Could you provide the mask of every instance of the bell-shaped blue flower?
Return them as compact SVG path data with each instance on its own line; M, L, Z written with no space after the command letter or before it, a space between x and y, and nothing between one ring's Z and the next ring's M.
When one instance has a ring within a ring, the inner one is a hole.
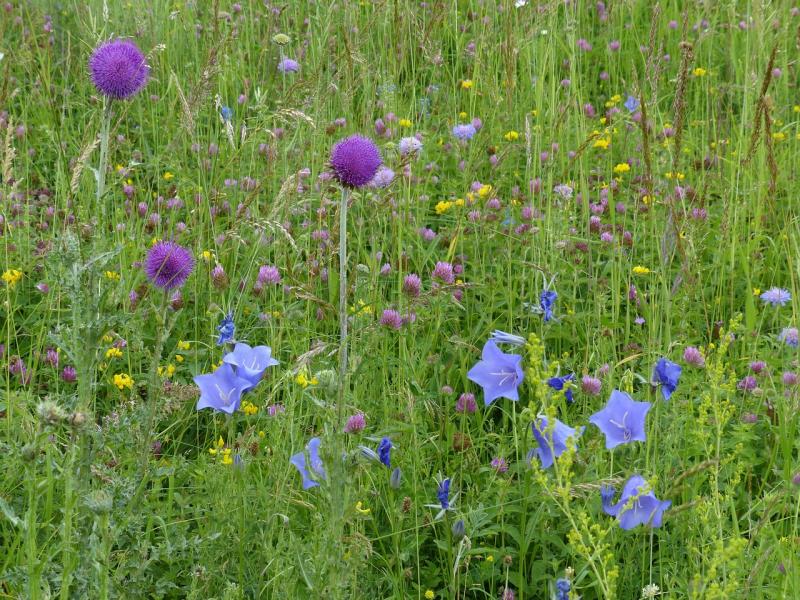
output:
M220 346L233 341L235 330L232 313L227 313L221 322L217 327L217 331L220 333L216 344Z
M504 354L490 338L483 347L482 358L467 374L468 378L482 387L484 392L484 401L487 406L498 397L504 397L515 401L519 400L518 388L524 377L523 370L521 366L522 356L515 354Z
M553 290L548 290L546 289L541 292L540 299L540 307L544 317L544 321L547 322L553 319L553 307L556 301L558 294Z
M279 364L278 361L271 357L271 348L267 346L261 346L251 347L247 344L242 342L236 342L234 350L223 357L223 362L236 367L236 375L248 381L254 386L258 384L267 368Z
M614 488L604 486L601 490L602 507L605 513L618 519L621 528L628 531L641 524L652 527L660 527L662 523L663 512L671 506L671 501L659 501L652 491L643 492L648 486L644 478L639 475L633 475L626 483L623 489L620 501L615 504L611 504L614 493Z
M290 463L296 467L302 477L302 485L303 489L308 489L319 485L318 479L324 480L327 478L322 461L319 455L319 449L321 442L320 438L315 437L310 439L306 447L306 452L299 452L290 457Z
M201 394L195 409L212 408L217 411L231 414L237 410L241 402L242 394L253 387L252 383L237 376L230 364L224 364L212 373L195 376L194 381L200 389Z
M675 390L678 384L682 369L681 366L664 358L662 358L656 363L652 379L653 383L661 386L661 390L664 400L669 400L671 395Z
M606 448L610 450L621 444L637 441L646 441L646 429L645 424L646 416L652 405L651 403L634 401L629 395L618 390L613 390L605 407L591 416L588 421L596 426L606 435Z
M569 374L562 377L552 377L547 380L547 385L551 388L557 391L561 391L566 387L564 394L565 398L568 403L572 403L574 400L572 388L569 386L568 382L574 380L575 374Z
M567 440L570 438L580 436L584 430L584 426L577 430L568 426L557 419L555 419L553 426L549 428L547 416L539 415L536 420L531 424L533 435L539 446L529 453L529 460L534 455L538 457L541 463L542 468L548 468L553 465L555 458L559 457L567 448Z
M391 464L390 453L393 446L392 441L387 437L383 437L378 446L377 452L380 462L384 464L386 467L391 468Z

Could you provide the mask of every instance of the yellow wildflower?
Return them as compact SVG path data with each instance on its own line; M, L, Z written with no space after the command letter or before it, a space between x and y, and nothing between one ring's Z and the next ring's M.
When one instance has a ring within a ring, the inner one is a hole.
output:
M705 76L707 72L704 68L700 67L696 67L692 72L695 77L701 77Z
M634 266L632 270L633 274L638 275L646 275L650 273L651 272L649 268L639 265L635 266Z
M183 361L185 360L183 355L177 354L176 353L175 358L176 362L181 363L185 362Z
M104 274L106 278L112 281L119 281L120 279L120 274L114 271L105 271Z
M488 184L484 184L479 188L478 193L479 197L482 199L486 199L492 192L492 186Z
M465 203L464 199L460 198L459 198L455 200L454 205L458 207L462 207L466 204Z
M462 121L463 120L467 119L468 114L466 112L462 111L459 113L459 117Z
M448 211L452 207L453 203L452 201L441 201L436 204L435 209L436 213L440 215Z
M23 273L16 269L10 269L3 272L1 279L7 284L9 288L13 288L23 277Z
M759 296L761 292L760 288L753 288L753 295L758 296Z
M412 121L406 118L399 120L399 126L403 128L408 128L412 127Z
M258 411L258 407L250 402L246 400L244 400L241 405L241 408L244 413L249 416L256 414Z
M168 378L175 374L176 368L173 364L169 363L166 367L158 367L157 371L159 376L165 376Z
M358 501L355 507L356 511L360 514L365 515L369 514L372 510L368 508L363 508L363 505L361 501Z
M611 141L610 137L606 137L595 140L593 144L593 148L599 148L604 150L609 147Z
M465 90L471 89L473 86L473 81L471 80L463 80L461 83L461 88Z
M519 133L513 130L509 130L504 136L505 140L510 142L515 141L519 139Z
M113 347L107 350L105 354L105 358L108 359L121 358L123 355L122 351L119 348Z
M121 391L125 389L132 389L134 381L129 375L124 373L115 374L112 381L115 386Z
M182 340L177 341L177 348L180 350L184 351L188 351L190 348L190 343Z
M308 378L305 373L301 372L295 376L295 382L301 386L305 389L310 385L318 385L318 380L316 377Z
M619 163L614 167L613 172L616 174L620 174L625 173L630 171L630 165L627 163Z
M201 253L201 258L206 262L211 262L211 259L216 260L215 256L214 256L213 252L209 251L210 250L206 250Z
M492 563L494 562L494 558L493 555L487 555L486 560L487 562Z
M424 596L427 600L432 600L435 598L435 594L432 590L428 589L425 591Z
M170 172L168 171L164 173L163 178L165 181L169 181L173 179L174 177L174 175Z
M772 138L776 141L784 141L787 137L785 133L783 132L775 132L772 134Z

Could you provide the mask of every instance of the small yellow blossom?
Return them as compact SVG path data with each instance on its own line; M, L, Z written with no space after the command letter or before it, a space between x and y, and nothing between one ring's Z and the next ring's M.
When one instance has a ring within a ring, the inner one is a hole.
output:
M473 86L473 81L471 80L463 80L461 83L461 88L465 90L471 89Z
M184 351L188 351L190 348L190 343L182 340L177 341L177 348L180 350Z
M183 363L185 359L183 355L177 354L176 353L175 358L176 362L181 363Z
M412 121L406 118L404 118L399 120L399 126L403 128L408 128L412 127Z
M2 280L6 283L9 288L15 287L18 282L23 278L23 274L20 270L14 269L4 271L2 275Z
M494 556L492 555L487 555L486 560L487 562L492 563L494 562Z
M625 173L630 171L630 165L627 163L619 163L614 167L613 172L616 174L620 174Z
M125 389L132 389L134 381L129 375L124 373L115 374L112 381L115 386L121 391Z
M218 451L216 448L213 447L208 450L210 455L214 456L216 455Z
M233 460L229 452L227 453L223 453L222 461L221 461L223 465L231 465L233 464Z
M244 400L241 405L241 409L246 415L250 416L256 414L258 411L258 407L250 402L246 400Z
M363 503L360 501L358 501L355 507L356 511L360 514L365 515L369 514L372 510L368 508L363 508Z
M428 589L424 592L424 597L428 600L432 600L435 598L435 594L432 590Z
M634 266L632 270L633 274L638 275L646 275L650 273L651 272L649 268L639 265L635 266Z
M478 194L481 199L486 199L491 194L493 189L491 185L487 184L483 184L480 188L479 187Z
M761 289L759 288L753 288L752 293L753 291L753 295L758 296L760 295L761 291Z
M604 137L596 140L593 144L593 148L599 148L604 150L609 147L611 141L610 137Z
M787 137L786 133L782 132L775 132L772 134L772 138L776 141L784 141Z
M173 364L169 363L166 367L158 367L157 372L158 370L158 375L163 377L165 376L168 378L175 374L176 368Z
M264 438L266 434L265 433L263 430L259 430L261 431L258 431L258 435L260 438Z
M681 181L685 179L685 174L680 172L674 172L670 171L665 173L665 177L668 179L676 179Z
M174 177L173 173L172 173L168 171L164 173L163 178L165 181L169 181L173 179Z
M533 117L537 117L538 115L538 110L534 109L530 111L530 113Z
M463 120L467 119L468 115L466 112L462 111L459 113L459 117L462 121Z
M448 211L453 205L453 201L441 201L436 204L435 209L436 213L440 215Z
M210 250L206 250L201 253L201 258L206 262L211 262L213 258L216 262L216 259L213 253L214 252L208 251Z
M301 372L295 376L295 382L305 389L310 385L318 385L318 380L316 377L308 378L305 373Z
M105 358L108 359L121 358L123 355L122 351L119 348L113 347L107 350L105 354Z
M455 200L454 205L458 207L462 207L465 206L465 202L464 199L460 198L459 198Z
M114 271L105 271L104 274L106 278L112 281L119 281L120 279L120 274Z
M511 130L504 135L505 140L510 142L515 141L519 139L519 134L517 131Z
M644 195L641 199L642 203L649 206L651 204L652 200L652 198L648 195Z
M102 337L102 341L107 344L110 344L112 341L113 343L113 338L111 335L107 334L106 334Z
M696 67L692 72L695 77L701 77L705 76L707 72L704 68L700 67Z
M225 441L220 435L220 437L216 443L217 447L220 448L224 447L225 445Z

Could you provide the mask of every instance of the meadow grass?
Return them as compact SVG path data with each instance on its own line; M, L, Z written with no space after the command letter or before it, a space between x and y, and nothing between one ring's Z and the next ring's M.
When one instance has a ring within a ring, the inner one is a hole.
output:
M800 15L786 2L603 2L429 1L58 2L13 0L0 7L0 433L0 598L621 598L800 598L797 336L800 224L793 187L800 141L796 54ZM231 314L237 340L270 347L277 361L233 415L195 408L200 392L192 379L217 367L230 347L217 344L219 323ZM87 64L95 46L113 37L132 38L147 57L151 76L144 90L126 101L110 101L93 88ZM333 143L355 132L373 138L395 176L390 185L343 192L327 165ZM467 378L492 330L520 335L524 345L500 347L523 356L519 401L501 397L484 407L484 391ZM670 500L661 525L625 529L602 509L601 487L620 488L639 473L659 500ZM607 450L602 432L587 419L603 407L614 389L650 403L645 439ZM157 240L175 240L194 254L195 269L182 289L166 292L149 283L141 265ZM569 441L551 468L542 468L531 426L540 414L585 431ZM340 372L340 219L347 198L347 373ZM327 478L305 491L290 458L318 436ZM651 378L661 357L682 365L681 379L668 402ZM390 469L367 456L387 436L393 444ZM759 296L773 286L789 291L790 301L774 307ZM541 293L557 291L552 320L541 314ZM345 434L343 418L362 413L367 427ZM419 152L401 156L398 140L418 135ZM572 372L576 377L558 392L547 381ZM456 139L454 126L475 123L470 140ZM420 295L406 291L409 273L421 277ZM444 479L450 481L449 508L436 495ZM284 57L299 62L298 73L277 69ZM263 266L275 266L280 276L258 281ZM404 319L393 327L387 309Z

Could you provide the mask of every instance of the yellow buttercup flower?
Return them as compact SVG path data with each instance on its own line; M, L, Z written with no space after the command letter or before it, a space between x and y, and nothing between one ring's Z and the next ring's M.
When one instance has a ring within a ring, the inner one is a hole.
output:
M649 268L639 265L635 266L634 266L632 270L633 274L638 275L646 275L650 273L651 272Z
M482 199L486 199L491 194L493 189L491 185L485 184L479 188L478 192L478 196Z
M164 173L163 178L165 181L169 181L173 179L175 175L168 171Z
M432 600L435 598L435 594L432 590L428 589L424 594L424 597L428 600Z
M452 201L441 201L436 204L435 208L435 212L440 215L448 211L452 207L453 203Z

